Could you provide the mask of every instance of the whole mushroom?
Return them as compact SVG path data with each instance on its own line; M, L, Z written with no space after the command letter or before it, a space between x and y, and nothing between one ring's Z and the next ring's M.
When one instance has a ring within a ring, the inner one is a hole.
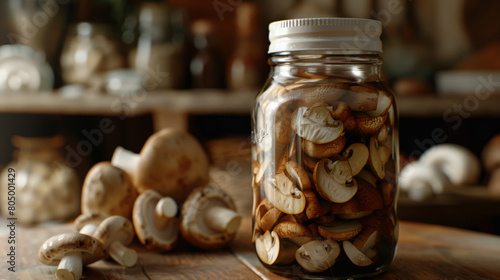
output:
M149 189L155 190L164 196L172 197L177 203L181 204L189 194L193 188L206 184L209 178L208 170L209 164L207 155L200 143L189 133L178 130L167 128L159 131L155 133L148 138L139 154L135 154L120 147L116 149L111 161L113 165L122 168L132 175L135 186L140 193Z
M137 253L135 250L125 247L132 242L135 235L133 226L131 221L124 217L115 215L106 218L98 226L93 235L96 239L103 243L111 258L121 265L127 267L132 267L137 263L138 257Z
M232 198L225 192L222 189L210 186L195 188L184 203L181 212L181 218L180 231L183 238L190 243L200 248L208 250L216 250L224 247L232 241L239 226L241 221L241 217L237 212Z
M83 265L90 264L106 257L105 245L97 239L87 234L74 232L72 233L68 233L56 235L45 241L38 251L38 257L41 262L47 265L58 265L55 275L59 280L68 279L77 280L81 278Z
M134 202L137 196L137 192L128 174L120 168L114 166L109 162L99 162L90 169L85 178L82 190L82 213L98 212L108 216L117 215L125 217L130 219L132 215L132 210Z
M178 238L179 232L178 220L176 217L178 207L176 202L171 197L164 197L159 193L153 190L148 190L140 194L134 205L133 216L133 222L136 233L140 241L146 248L158 251L167 251L172 249Z
M58 279L80 279L82 272L82 265L89 264L105 257L105 247L100 241L92 237L98 225L105 217L102 213L86 213L76 217L74 224L79 234L73 233L65 235L63 234L52 237L43 244L39 251L39 259L46 264L55 264L59 262L55 275ZM61 253L59 249L65 247L66 253ZM81 244L88 245L86 247L78 249ZM55 254L49 250L54 250L59 251ZM71 250L71 244L75 247Z
M464 147L456 144L440 144L432 147L425 151L419 159L406 165L401 171L399 182L399 186L404 190L408 192L410 199L417 200L423 200L435 194L439 194L444 193L454 186L466 185L477 182L480 175L481 169L479 160L471 151Z

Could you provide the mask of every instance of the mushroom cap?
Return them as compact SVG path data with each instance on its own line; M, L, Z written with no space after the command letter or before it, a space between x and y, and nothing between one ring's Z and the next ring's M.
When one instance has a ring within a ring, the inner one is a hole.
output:
M90 264L106 257L107 255L104 244L96 238L88 235L72 232L74 233L67 233L53 236L43 243L38 252L38 257L41 262L47 265L57 265L65 255L71 252L82 252L82 261L83 265Z
M109 216L118 215L131 218L133 205L137 196L137 192L130 177L126 172L119 168L114 166L108 161L98 163L91 168L87 174L83 184L82 193L82 213L95 212L99 212Z
M133 218L133 223L137 236L141 243L149 249L164 251L167 251L172 249L178 238L179 227L177 218L173 218L167 222L167 224L161 229L156 226L155 221L155 209L158 203L163 197L161 194L153 190L147 190L139 195L134 205Z
M74 225L77 231L79 231L87 224L94 224L98 225L101 222L107 217L105 214L97 212L89 212L87 213L83 213L76 218L74 222Z
M227 232L220 233L213 230L205 223L203 214L211 207L216 206L221 206L236 211L236 208L232 198L224 191L220 188L209 186L199 187L193 190L184 203L181 212L181 218L180 231L183 238L190 243L200 248L208 250L216 250L224 247L230 243L234 238L236 231L231 233Z
M164 196L172 197L178 204L182 203L189 194L193 188L206 184L209 179L209 174L208 170L209 166L208 157L202 146L193 136L186 132L168 128L159 131L150 136L142 148L139 161L134 179L136 187L140 193L148 189L156 190Z
M399 186L402 190L407 191L411 199L416 200L422 200L433 194L439 194L445 192L451 185L448 177L436 167L427 165L419 161L415 161L408 164L402 169L399 178Z
M102 221L94 232L93 236L102 242L107 246L113 242L118 241L124 245L128 245L133 241L134 235L134 230L132 222L128 219L122 216L115 215L106 218Z
M419 159L418 161L442 170L442 171L454 185L472 184L478 181L481 171L481 167L479 159L469 149L457 144L438 144L426 150Z

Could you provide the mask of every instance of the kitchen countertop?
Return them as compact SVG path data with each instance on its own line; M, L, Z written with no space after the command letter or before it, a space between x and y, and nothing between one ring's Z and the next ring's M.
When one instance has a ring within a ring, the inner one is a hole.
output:
M493 235L449 227L402 221L400 224L398 248L395 260L388 270L374 279L400 279L409 280L414 279L423 280L427 279L438 280L444 279L457 280L485 280L500 279L500 236ZM212 252L200 251L186 245L167 253L158 253L145 250L138 242L133 245L139 254L139 264L132 268L123 268L111 261L102 260L84 268L82 279L160 279L287 279L268 272L258 261L250 240L251 217L245 217L238 233L230 249ZM55 266L47 266L40 263L37 257L38 248L49 237L61 233L74 231L71 224L48 224L32 228L16 227L15 273L8 271L8 236L5 232L0 235L1 244L0 265L1 270L0 279L54 279Z

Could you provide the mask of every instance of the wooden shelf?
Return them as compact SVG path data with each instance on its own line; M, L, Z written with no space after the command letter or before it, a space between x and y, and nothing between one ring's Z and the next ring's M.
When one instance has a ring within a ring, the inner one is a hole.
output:
M448 95L438 96L432 95L410 96L397 96L396 99L401 118L402 117L434 117L441 118L455 114L463 114L462 117L500 117L500 94L492 94L487 98L482 100L472 94L470 95Z
M131 116L144 114L159 111L167 111L173 113L212 114L246 114L251 112L256 93L248 92L229 92L218 90L173 90L161 92L144 92L133 96L123 97L112 95L93 93L89 93L76 97L66 97L56 93L48 92L28 94L10 94L0 95L0 112L7 113L29 113L52 114L81 115L114 115L119 116L125 114Z
M30 113L80 115L121 115L126 114L131 116L157 112L200 114L247 114L251 112L257 91L235 92L229 92L222 90L211 89L207 90L173 90L153 92L145 92L134 96L126 97L94 93L90 93L77 97L65 97L57 93L48 92L32 94L8 94L0 95L0 112L7 113ZM458 113L462 110L471 117L500 117L500 95L492 95L483 101L473 96L441 96L427 95L425 96L400 96L396 98L401 117L434 117L443 118L443 114L450 112Z

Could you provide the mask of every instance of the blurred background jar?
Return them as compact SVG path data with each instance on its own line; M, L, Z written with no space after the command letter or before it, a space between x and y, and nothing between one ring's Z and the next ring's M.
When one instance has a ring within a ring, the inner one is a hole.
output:
M268 71L266 61L266 46L262 38L260 30L259 8L257 4L253 2L244 2L239 5L236 10L236 47L233 53L229 58L227 70L227 87L232 90L251 90L258 89L264 82Z
M103 77L103 73L112 70L122 68L126 65L123 56L120 51L120 46L118 41L106 25L86 22L79 22L69 32L64 44L60 60L63 80L67 84L77 84L86 86L90 88L98 88L101 84Z
M10 167L15 170L15 191L16 205L15 214L19 222L26 225L52 221L63 221L77 216L80 212L80 201L81 185L76 172L66 164L60 150L65 142L64 136L59 135L49 137L34 137L12 136L12 144L17 148L13 154L14 161L5 167L1 175L0 196L1 205L7 205L8 181L13 176L8 176ZM1 207L2 215L8 216L7 207Z
M191 30L193 38L194 49L194 54L190 64L191 82L193 88L224 88L224 66L223 59L219 53L216 39L215 28L215 24L213 21L205 19L198 19L193 22L191 26Z
M179 11L173 9L163 2L145 2L140 5L138 16L138 27L139 33L136 47L129 52L128 61L131 68L140 72L145 75L144 85L146 90L150 90L170 88L180 88L185 86L185 76L186 71L185 60L186 55L183 50L183 41L178 39L178 32L174 34L174 30L179 31L179 26L183 25L176 20L183 20L182 16Z

